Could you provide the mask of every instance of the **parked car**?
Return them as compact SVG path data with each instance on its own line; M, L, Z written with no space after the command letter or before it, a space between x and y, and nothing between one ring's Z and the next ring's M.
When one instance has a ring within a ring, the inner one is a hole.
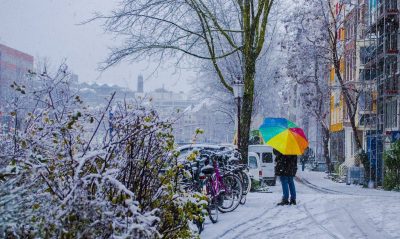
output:
M259 181L263 184L272 185L273 187L276 183L275 170L275 157L272 147L264 145L249 145L248 150L248 162L249 172L251 176L254 180Z

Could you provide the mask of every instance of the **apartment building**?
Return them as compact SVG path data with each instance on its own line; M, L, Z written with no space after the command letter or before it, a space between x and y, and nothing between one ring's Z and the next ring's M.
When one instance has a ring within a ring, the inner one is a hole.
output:
M30 69L33 69L33 62L34 58L30 55L2 44L0 44L0 134L6 134L10 131L14 124L13 119L10 114L10 108L6 105L11 101L12 97L15 92L11 89L10 85L14 82L21 84L25 84L26 79L26 75Z

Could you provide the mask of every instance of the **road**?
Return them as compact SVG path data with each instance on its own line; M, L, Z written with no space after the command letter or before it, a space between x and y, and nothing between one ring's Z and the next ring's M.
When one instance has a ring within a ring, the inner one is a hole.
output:
M325 238L333 239L346 238L375 238L400 238L400 193L371 189L365 189L358 186L335 183L325 178L323 173L311 172L299 172L296 184L299 203L295 206L275 206L281 197L281 189L279 184L271 189L271 193L251 193L248 197L246 204L233 212L220 215L218 223L213 224L207 220L204 231L200 238L223 238L227 239L234 238L316 238L320 239Z

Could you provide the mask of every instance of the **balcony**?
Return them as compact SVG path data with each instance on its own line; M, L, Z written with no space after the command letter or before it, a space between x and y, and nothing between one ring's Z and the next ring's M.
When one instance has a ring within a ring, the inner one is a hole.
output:
M387 28L385 33L380 35L377 40L377 44L376 53L379 59L385 55L397 55L399 51L398 50L398 39L397 35L398 33L397 28L396 28L392 26Z
M358 108L359 114L365 115L363 114L369 114L376 113L376 95L377 97L376 91L371 89L372 90L362 92L359 98L358 104Z
M385 15L383 14L391 15L396 14L398 13L397 0L386 0L382 3L383 2L379 3L378 8L378 16Z
M361 130L372 130L376 129L377 125L377 119L375 114L362 114L364 115L360 115L358 123L358 129Z
M386 1L379 3L377 9L376 9L369 13L371 18L371 21L368 28L367 27L367 32L374 32L380 27L382 27L385 18L386 19L392 19L397 25L398 21L398 15L399 11L397 3L397 0L386 0Z
M400 86L399 75L397 74L387 75L387 77L385 78L381 78L378 84L378 91L380 96L383 97L395 97L399 95L400 91Z

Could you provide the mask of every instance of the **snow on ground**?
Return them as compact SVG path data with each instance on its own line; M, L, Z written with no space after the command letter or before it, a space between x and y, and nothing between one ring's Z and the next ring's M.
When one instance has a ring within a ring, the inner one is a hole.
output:
M320 239L327 238L374 238L400 238L400 193L371 189L366 189L359 186L336 183L324 178L324 173L306 171L297 173L299 179L296 183L298 206L275 206L281 200L281 189L279 184L271 189L271 193L252 193L248 195L246 204L240 207L233 212L219 215L219 222L213 225L210 221L206 222L205 229L201 235L202 239L217 238L297 238L316 238Z

